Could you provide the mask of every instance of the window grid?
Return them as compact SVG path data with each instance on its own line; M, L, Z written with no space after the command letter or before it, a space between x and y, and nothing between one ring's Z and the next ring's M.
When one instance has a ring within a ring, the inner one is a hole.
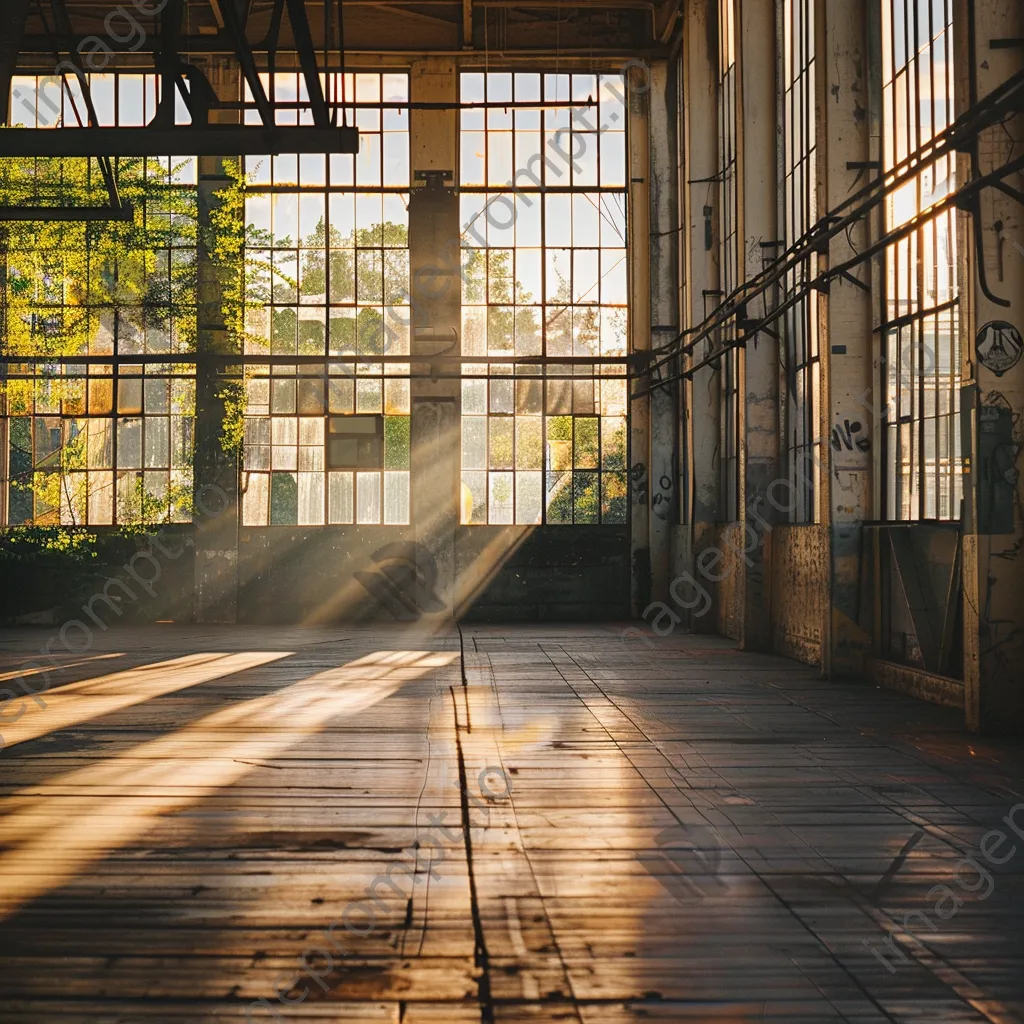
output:
M8 364L3 399L8 424L6 521L10 525L104 525L190 520L195 396L194 364L166 362L165 356L194 352L196 328L196 170L194 158L152 158L118 160L116 170L123 197L142 209L143 243L125 242L122 229L105 224L57 223L12 227L7 269L11 304L5 341ZM105 201L105 191L96 161L39 159L7 164L3 185L11 196L23 188L26 202ZM39 128L78 124L85 116L84 99L76 80L59 89L50 76L16 76L12 82L11 122ZM153 117L160 93L157 75L120 73L88 76L99 123L106 126L143 125ZM68 363L57 357L114 357L113 363ZM18 356L54 355L53 363L17 363Z
M462 387L462 521L469 524L617 523L626 522L626 392L627 298L625 212L625 114L621 76L520 73L461 74L460 172L463 268L462 355L496 360L467 364ZM563 103L558 107L472 110L466 104L505 101L521 104L542 101ZM546 363L548 357L623 359L623 363Z
M726 297L737 288L740 273L739 260L737 131L737 89L738 75L736 55L737 7L736 0L719 0L719 30L720 201L721 267L722 289ZM735 521L739 515L739 349L733 346L721 356L720 442L722 451L721 468L721 491L722 511L727 521ZM734 323L723 329L727 332L736 332Z
M784 0L782 7L783 29L783 115L784 172L783 205L784 245L791 248L818 219L816 113L815 0ZM789 517L792 523L818 522L817 491L820 460L818 422L820 391L820 360L817 293L812 290L784 317L786 398L785 413L786 447L789 482L796 500ZM811 254L787 275L783 286L789 294L805 287L817 274L818 256Z
M963 491L959 421L960 355L955 213L951 211L928 218L911 236L889 247L885 255L885 296L881 327L884 350L884 436L885 513L891 520L958 519ZM954 98L952 0L888 0L883 6L883 115L884 167L887 172L952 123ZM886 229L894 229L946 196L955 186L955 155L951 154L932 163L889 197L886 207Z
M410 364L390 360L409 355L409 273L408 228L409 152L408 108L382 105L408 102L408 74L359 73L324 77L325 92L364 103L380 103L379 109L358 109L354 114L361 133L359 156L281 155L246 160L252 189L246 202L247 274L246 401L242 525L408 524L410 491L409 456ZM384 416L384 442L379 466L359 469L331 467L326 433L338 418ZM272 81L264 75L264 87L279 100L306 98L302 76L279 72ZM271 364L258 361L264 355L322 357L322 362ZM306 123L309 112L279 112L278 123ZM259 120L250 110L246 120Z

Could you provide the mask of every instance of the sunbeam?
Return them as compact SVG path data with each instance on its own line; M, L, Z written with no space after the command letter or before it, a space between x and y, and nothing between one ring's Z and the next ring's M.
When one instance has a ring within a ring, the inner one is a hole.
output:
M33 698L40 707L34 708L26 700L16 718L5 718L2 733L5 747L29 741L182 689L289 656L289 652L254 652L238 654L199 653L72 683Z
M0 822L0 844L11 848L0 857L0 873L6 882L0 898L0 917L7 918L27 902L65 884L86 865L142 836L158 817L173 814L234 783L253 770L247 761L271 758L322 729L333 718L355 714L389 696L407 682L450 664L457 656L453 653L418 651L381 651L311 676L279 691L223 708L190 725L97 764L78 769L9 798L10 814Z

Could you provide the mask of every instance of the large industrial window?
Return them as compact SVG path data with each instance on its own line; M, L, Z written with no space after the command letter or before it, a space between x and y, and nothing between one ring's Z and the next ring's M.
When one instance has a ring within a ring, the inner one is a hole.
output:
M462 520L470 524L623 523L627 518L625 357L627 350L626 169L624 86L619 75L511 73L461 73L460 177L463 267Z
M815 0L783 0L780 9L782 21L782 94L783 166L782 213L784 247L792 247L818 219L816 116ZM820 372L817 292L811 291L785 315L783 356L786 400L783 419L789 480L795 500L789 519L798 524L817 520L816 494L820 461L818 423L820 392ZM803 289L817 275L817 258L813 253L787 274L783 285L788 296Z
M354 101L360 144L359 155L283 155L246 160L250 196L246 199L247 295L250 306L245 342L247 390L243 484L243 525L404 524L409 522L410 452L408 190L409 186L408 78L406 74L361 73L330 76L325 92ZM277 101L306 99L301 75L279 73L264 82ZM280 123L309 115L292 112L277 115Z
M114 166L121 197L135 208L134 222L10 222L0 227L2 355L0 374L0 521L10 525L106 525L188 520L191 516L193 426L195 397L196 273L196 207L195 162L187 158L118 159ZM0 159L0 191L3 204L74 206L106 204L108 198L98 162L92 159ZM25 76L12 80L11 123L53 129L85 123L86 107L77 81ZM88 76L92 98L100 125L142 125L152 118L160 92L154 75L120 73Z
M926 219L908 238L889 247L885 257L885 300L880 329L883 338L885 406L884 415L886 515L893 520L958 519L962 493L959 423L959 365L955 217L951 210ZM951 0L887 0L882 4L884 167L889 172L952 122L954 80ZM950 193L955 182L955 153L930 163L907 184L892 193L886 205L886 229L897 228Z
M724 296L728 296L738 285L740 269L740 246L738 205L737 100L738 75L736 58L737 0L719 0L719 96L721 281ZM721 395L720 428L721 507L726 521L736 521L739 515L739 350L731 346L721 359L720 378ZM724 329L730 334L737 329L734 323Z

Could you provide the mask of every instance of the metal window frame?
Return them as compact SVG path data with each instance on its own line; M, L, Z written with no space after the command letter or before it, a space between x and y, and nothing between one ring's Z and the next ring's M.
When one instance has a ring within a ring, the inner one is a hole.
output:
M0 483L4 490L2 506L4 525L29 526L35 521L35 496L32 521L10 525L10 489L14 483L10 470L10 422L18 418L37 419L57 416L63 425L72 420L84 421L97 420L109 423L111 436L111 469L83 469L87 473L109 473L113 480L110 523L92 523L87 500L84 521L60 525L107 527L122 526L118 482L123 476L145 474L145 426L148 415L144 405L139 415L119 412L119 396L121 380L160 380L196 382L196 353L166 352L120 352L121 312L130 313L134 307L106 300L98 301L89 296L84 304L72 306L91 318L105 310L114 313L112 327L113 355L84 354L63 356L0 354L3 381L81 380L85 390L83 413L65 412L63 400L58 412L39 412L34 386L28 410L12 412L10 403L5 397L2 413L5 428L1 433L5 446L0 456L4 469ZM125 468L118 465L118 429L123 420L140 419L142 435L140 468ZM36 216L47 207L27 207L17 217L1 219L77 221L132 219L135 213L126 205L127 216L110 216L107 208L96 207L94 217L82 208L66 211L68 215ZM159 77L148 69L122 68L111 70L115 78L111 116L115 123L121 118L122 93L116 78L121 75L143 79L143 104L148 102L147 80ZM91 381L110 381L111 403L108 413L90 411L88 388ZM168 420L169 448L166 466L147 468L173 475L173 418L194 419L194 405L192 415L175 413L171 406L166 414L154 414ZM183 244L175 237L168 237L160 249L170 257L176 251L196 251L196 243ZM196 191L197 183L168 181L159 187L179 192ZM64 290L59 302L36 304L36 309L66 310L70 307ZM169 318L182 311L182 304L171 301L166 304ZM175 159L149 151L145 155L146 161L166 161ZM41 134L59 135L72 129L59 128L50 130L30 129ZM184 304L198 319L199 304L197 292L194 303ZM97 163L96 170L106 182L108 170ZM29 74L17 77L33 78L37 84L47 75ZM66 97L63 85L60 92L62 113ZM33 425L33 474L36 461ZM110 164L116 178L117 158ZM90 252L87 234L84 242L86 254ZM95 171L91 160L87 170L90 175ZM60 506L56 511L58 522L63 514ZM109 366L107 373L93 372ZM173 388L168 402L173 402Z
M819 0L781 0L777 3L779 90L779 123L782 136L779 161L780 179L780 237L788 248L807 233L819 218L818 170L819 146L817 121ZM784 401L781 418L783 429L783 449L790 486L797 500L788 517L793 525L820 522L818 471L820 438L821 360L818 292L806 287L818 273L818 257L812 250L779 284L783 293L804 291L802 298L782 318Z
M574 500L572 525L604 525L604 489L606 477L620 478L628 490L628 454L624 451L624 463L621 469L604 469L605 456L602 423L607 418L600 413L600 399L595 400L595 413L548 413L549 382L556 380L578 380L599 383L602 379L613 380L627 377L628 353L620 357L567 357L553 356L548 353L548 321L544 315L550 305L547 300L547 282L546 203L540 202L541 237L541 301L535 304L541 311L541 357L516 357L513 352L508 359L481 358L487 368L484 373L464 375L463 380L483 380L488 382L488 412L478 415L488 423L488 440L491 417L516 419L516 414L490 413L490 380L515 379L540 379L542 386L540 419L542 442L544 447L543 468L537 472L542 474L541 525L569 525L552 522L548 519L547 478L552 471L547 452L547 426L549 419L567 417L572 421L573 466L568 470L574 488L577 473L594 473L597 480L598 496L598 517L596 523L577 524ZM549 184L547 163L544 157L544 137L547 130L543 120L540 127L543 176L541 185L527 184L507 185L458 185L459 193L484 195L525 193L542 197L548 194L604 194L622 196L624 221L628 216L628 141L626 142L627 162L624 185L604 186L601 181L601 148L597 149L597 185ZM586 71L562 71L526 66L490 72L513 75L513 102L508 105L511 110L516 108L514 75L519 74L539 74L541 99L537 105L523 100L522 105L540 109L575 109L588 105L583 101L572 99L572 76L577 75L592 77L599 83L601 78L617 75L614 69L597 69ZM459 68L459 110L495 107L487 97L488 69L467 67ZM577 469L575 465L575 420L579 419L596 419L598 442L597 468L593 469ZM462 75L484 74L484 102L462 102ZM569 80L569 99L556 101L545 99L545 78L549 75L565 75ZM467 472L483 472L488 480L488 516L486 522L463 525L490 525L489 479L492 472L510 472L513 476L512 512L515 525L516 496L515 485L517 473L515 447L516 432L513 427L512 470L471 470ZM486 140L490 129L485 119L484 181L488 180L489 147ZM622 418L625 424L626 447L629 439L630 403L627 394ZM628 342L629 299L622 307L606 307L599 301L593 304L597 309L620 308L625 310ZM461 171L461 154L464 141L460 117L457 164ZM570 372L574 367L569 363L575 363L580 370L587 364L593 368L588 376ZM524 364L538 366L538 373L521 374L516 370ZM627 227L622 246L628 268L629 252ZM491 367L508 365L512 370L511 374L496 372ZM569 372L551 374L549 367L565 366ZM618 525L628 524L629 512L627 499L626 519L613 521ZM510 133L513 139L513 164L516 126L514 119ZM622 126L623 138L628 138L627 117ZM491 246L473 247L475 251L488 252ZM565 308L574 309L579 305L570 301ZM490 301L485 301L480 308L490 308ZM601 367L603 372L593 372L596 367ZM570 244L569 249L574 252L577 247ZM607 369L622 371L608 373ZM603 253L603 246L596 250Z
M908 238L886 247L880 261L881 292L877 327L881 342L879 393L886 397L879 416L881 432L881 512L888 521L958 521L962 494L959 410L959 323L956 213L947 209L920 221ZM880 26L883 62L888 38L889 61L882 69L881 110L883 174L889 174L903 151L913 152L947 128L954 121L953 98L954 15L952 0L943 0L944 23L934 20L935 4L921 0L883 0ZM923 191L926 174L934 178L941 163L927 165L913 181L917 212L928 205ZM923 87L931 101L931 135L923 139L921 119L914 116L914 100L919 113ZM925 366L925 336L930 322L933 326L932 370ZM923 260L930 243L937 292L928 293L929 269ZM901 136L895 106L901 97L902 83L904 130ZM949 175L955 175L955 157L943 157ZM942 238L948 245L944 264L938 260ZM942 60L935 60L934 46L943 43ZM944 117L935 115L939 99L944 107ZM942 396L948 396L948 409L940 412ZM893 227L887 208L884 229ZM937 288L944 277L947 297ZM945 372L938 369L943 359L949 362ZM902 37L896 30L902 20ZM947 342L940 341L944 327Z
M717 0L718 50L719 169L719 234L721 257L721 290L728 295L737 287L743 269L740 265L739 211L739 110L740 68L738 19L740 15L740 3L736 0ZM720 447L722 452L720 470L720 509L728 523L739 519L740 469L740 356L737 348L732 348L723 354L719 363L721 398L719 417ZM721 327L724 333L736 332L735 318Z
M276 309L312 309L323 313L324 341L323 354L279 354L246 352L230 361L246 383L252 379L295 381L297 392L300 380L323 380L321 413L302 414L297 401L294 413L274 413L269 405L266 418L322 419L324 428L322 468L316 471L323 483L322 522L302 525L302 529L318 529L331 526L331 473L378 472L380 518L376 524L358 524L358 479L353 475L353 524L403 528L409 524L386 522L386 472L383 440L380 468L353 470L329 466L330 420L345 416L377 416L386 420L386 381L411 381L411 354L371 354L331 355L330 326L333 310L353 311L356 320L361 309L381 309L385 331L389 309L409 309L409 305L388 303L384 294L379 305L358 300L358 269L353 266L355 292L351 300L341 301L331 299L330 195L389 195L405 197L406 205L412 188L411 151L411 126L407 124L404 133L409 157L410 181L395 185L377 185L359 185L354 163L352 184L333 184L330 177L329 154L325 154L325 181L321 184L301 184L301 172L296 183L275 183L271 164L271 183L253 183L250 188L251 196L302 195L323 195L325 243L318 251L324 253L324 303L301 303L298 290L293 302L277 302L273 295L262 307L271 318ZM333 380L370 380L379 381L381 392L381 413L360 412L354 395L352 412L339 412L330 408L329 384ZM241 472L243 509L251 475L268 476L267 520L255 528L296 527L297 523L273 523L273 475L287 470L264 469L246 469L243 452ZM360 68L337 74L397 75L404 76L408 98L413 75L409 69ZM409 252L408 233L404 247L377 245L367 247L353 246L350 251L356 264L360 252L378 253L382 261L386 252ZM362 109L411 109L408 100L401 103L382 99L375 103L363 102L355 105ZM271 251L295 251L298 271L303 247L296 238L291 247L271 247ZM407 474L411 515L413 481L410 470L395 470ZM276 92L277 78L272 74L269 83L271 96ZM280 69L277 74L302 75L291 69ZM397 364L403 372L389 373L389 367ZM273 348L273 323L267 347ZM383 118L377 135L384 136ZM265 418L263 412L245 418ZM412 416L410 412L394 416Z

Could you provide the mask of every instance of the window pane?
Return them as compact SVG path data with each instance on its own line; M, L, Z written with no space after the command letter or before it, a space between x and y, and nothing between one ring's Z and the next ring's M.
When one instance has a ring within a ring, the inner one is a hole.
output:
M356 502L357 514L356 521L360 524L377 524L381 522L381 474L376 472L358 472L356 476Z
M409 524L409 472L384 472L384 524Z
M329 523L334 524L347 524L353 522L354 503L353 490L353 474L349 472L330 472L329 477Z
M558 357L607 355L624 359L626 353L625 170L625 119L620 76L508 74L460 74L461 101L556 100L565 105L537 110L463 110L461 114L462 332L462 355L495 358L495 362L470 364L465 370L482 378L462 381L462 521L474 523L600 522L605 513L621 522L624 508L603 501L602 474L625 469L625 366L558 363ZM574 172L560 158L549 166L540 149L562 129L575 134L557 136L563 152L568 145L579 166ZM606 127L618 137L602 149L595 134L586 133L584 122L600 124L599 113L611 118ZM584 103L570 128L570 102ZM514 157L516 193L501 190L511 179ZM515 361L547 356L547 366ZM567 189L544 193L545 184Z

